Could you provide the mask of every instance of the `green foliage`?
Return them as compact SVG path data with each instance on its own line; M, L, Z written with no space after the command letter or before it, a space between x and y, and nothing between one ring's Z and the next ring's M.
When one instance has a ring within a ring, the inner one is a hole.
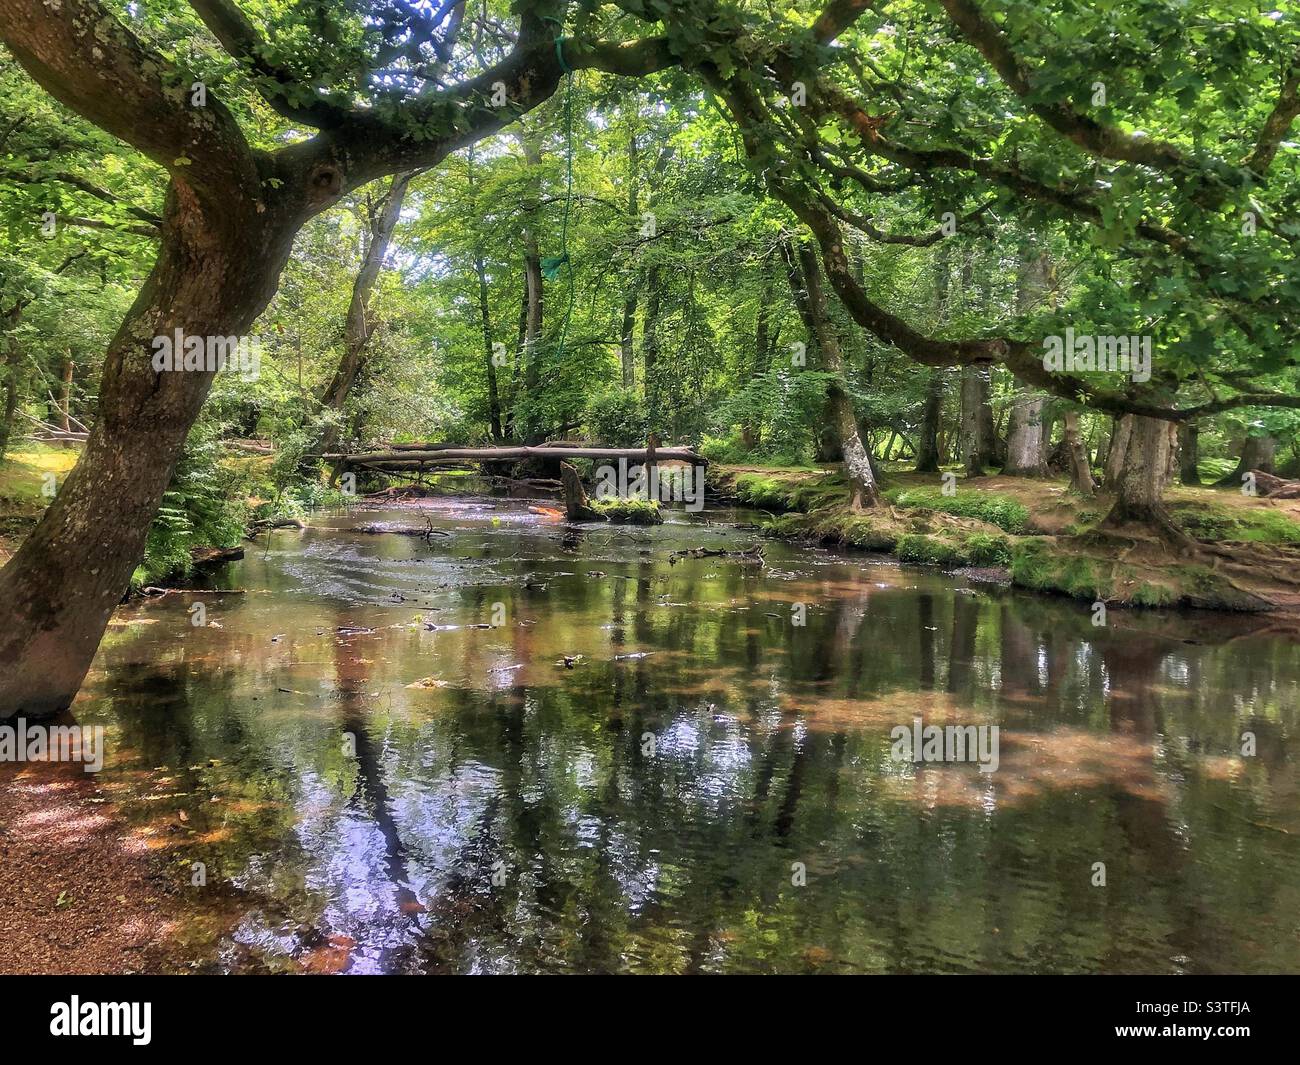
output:
M744 473L737 476L735 482L737 499L743 504L754 508L777 511L797 508L791 507L791 487L788 482L783 481L757 473Z
M600 393L592 398L586 412L586 424L590 439L608 446L623 447L646 446L649 430L647 425L644 401L635 391L619 388L614 388Z
M896 553L902 562L950 567L962 565L966 561L959 549L952 544L940 538L922 534L908 533L897 537Z
M1011 541L1002 536L975 533L968 536L963 546L969 565L980 567L1000 567L1009 566L1011 559Z
M1026 507L1014 499L990 493L959 489L955 495L945 497L941 490L932 488L893 489L886 493L887 498L901 508L922 508L985 521L1011 533L1023 532L1029 515Z
M149 530L143 560L133 575L132 584L136 587L186 575L191 570L191 550L200 547L233 547L240 543L244 534L247 514L240 476L223 465L224 451L220 441L223 425L209 418L199 420L191 431L157 515Z

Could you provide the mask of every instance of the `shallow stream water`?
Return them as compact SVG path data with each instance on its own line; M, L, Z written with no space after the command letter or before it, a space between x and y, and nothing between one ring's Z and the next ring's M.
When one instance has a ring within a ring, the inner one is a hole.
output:
M163 854L187 916L180 937L196 971L444 972L1300 972L1300 644L1255 620L1227 615L1114 611L1096 628L1088 604L1034 597L879 558L763 541L743 512L675 513L659 528L568 526L513 499L452 497L312 516L309 529L267 533L208 582L230 594L172 594L119 612L74 712L109 731L102 784L122 805L136 834ZM998 769L893 759L891 729L929 723L999 726ZM744 551L762 543L765 556L670 557L689 548ZM359 532L377 523L436 530L427 537Z

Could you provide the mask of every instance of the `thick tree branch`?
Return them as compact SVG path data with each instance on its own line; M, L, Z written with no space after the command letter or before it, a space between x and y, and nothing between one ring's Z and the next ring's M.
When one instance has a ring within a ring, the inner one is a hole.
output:
M66 171L61 171L45 175L34 175L17 171L0 171L0 177L25 184L41 184L47 181L54 181L71 186L105 203L121 206L125 211L139 221L156 228L161 227L162 223L161 217L136 205L125 202L117 195L96 185L82 176Z
M844 249L844 240L838 221L819 193L789 176L791 167L767 166L761 173L770 191L806 225L819 244L827 276L847 310L858 323L917 362L931 366L1001 364L1026 383L1085 406L1115 415L1132 414L1180 422L1231 409L1253 406L1300 407L1300 396L1279 393L1251 392L1181 409L1166 402L1167 392L1153 385L1129 394L1097 390L1089 381L1075 374L1047 369L1041 345L1005 337L944 340L924 335L898 316L873 301L855 278ZM725 100L739 128L750 159L763 158L757 131L764 125L762 100L736 79L723 80L714 68L701 69L708 83Z
M1263 125L1252 152L1244 159L1244 164L1261 176L1265 174L1271 165L1281 143L1286 137L1295 118L1300 115L1300 53L1296 53L1287 66L1277 101Z
M284 118L318 128L327 128L341 124L348 111L322 99L317 99L305 104L289 101L290 91L300 87L301 83L297 76L272 64L266 55L266 45L255 27L233 0L188 0L191 7L226 51L233 57L247 64L254 77L254 84L269 106Z
M253 156L234 117L210 93L205 108L189 106L189 77L160 55L146 48L116 17L95 0L60 0L57 11L41 0L0 0L0 36L26 71L55 98L91 122L136 148L213 206L230 203L232 190L243 189L254 199L259 181Z
M1134 135L1080 113L1066 102L1040 103L1034 100L1035 91L1030 74L1012 48L1008 39L1001 29L981 11L975 0L939 0L949 17L967 40L983 55L1006 85L1029 106L1030 110L1056 131L1094 156L1145 165L1164 171L1171 171L1187 166L1187 160L1181 151L1171 144Z

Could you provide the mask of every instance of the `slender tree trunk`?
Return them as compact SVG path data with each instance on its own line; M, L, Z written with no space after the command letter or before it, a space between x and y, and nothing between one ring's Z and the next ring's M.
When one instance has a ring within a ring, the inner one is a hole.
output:
M840 344L829 316L817 253L810 242L800 242L795 259L788 242L783 249L788 255L789 275L795 299L819 352L820 369L835 376L828 386L827 410L831 429L841 452L850 489L850 506L854 509L879 506L879 490L869 457L859 435L851 399L839 382L843 369L843 359Z
M335 411L342 411L368 360L369 344L377 324L371 313L372 296L383 266L410 182L415 175L409 172L394 177L383 197L369 214L366 249L353 288L345 323L343 356L333 376L321 395L321 407ZM330 423L323 431L317 447L318 454L337 450L340 431L337 423Z
M660 267L652 264L646 272L646 297L642 327L642 352L644 397L649 421L652 428L659 424L662 414L659 404L659 371L661 294L662 284Z
M940 467L939 431L942 418L944 391L944 374L941 368L932 368L928 375L924 408L918 443L918 450L914 471L918 473L931 473L938 472Z
M75 365L70 352L64 358L61 369L60 390L58 400L58 415L57 424L64 433L71 433L70 411ZM63 448L73 448L73 442L65 439L62 443Z
M539 136L535 130L521 126L518 135L525 162L531 174L523 206L524 293L523 330L520 345L520 356L523 367L524 388L528 397L535 398L539 392L541 379L541 347L544 319L544 279L542 271L539 237L541 185L537 170L542 160ZM521 433L527 443L539 442L542 428L535 414L530 412Z
M1178 430L1180 484L1199 487L1202 483L1199 473L1199 426L1193 423L1184 423Z
M635 358L634 335L637 308L639 299L637 270L633 267L624 301L620 342L622 385L627 390L635 389ZM639 145L635 127L631 132L628 139L629 167L628 213L630 218L638 220L640 183L639 160Z
M1070 475L1070 487L1080 495L1090 499L1094 495L1096 486L1091 471L1087 450L1084 445L1080 429L1078 412L1067 410L1063 414L1064 435Z
M480 322L483 337L489 420L489 425L492 439L496 444L504 441L503 421L492 335L487 270L481 253L476 256L475 265L478 284L478 295Z
M0 372L4 373L4 398L3 409L0 413L0 463L4 460L9 445L19 397L19 384L18 369L12 346L11 340L6 360L0 367Z
M771 276L764 264L764 278L756 314L755 337L749 377L754 380L767 372L770 358L770 307L772 296ZM741 429L743 446L748 451L754 451L761 444L762 425L757 415L751 412Z
M634 279L624 301L620 337L620 352L622 388L629 390L635 389L636 380L635 365L635 327L639 298L637 283Z

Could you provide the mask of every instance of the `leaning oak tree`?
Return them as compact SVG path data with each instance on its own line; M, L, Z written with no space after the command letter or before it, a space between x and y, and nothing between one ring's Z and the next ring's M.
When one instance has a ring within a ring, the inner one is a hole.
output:
M0 574L0 715L53 713L69 705L88 669L112 611L122 598L186 436L213 382L212 370L154 371L154 337L236 337L245 332L269 302L301 226L348 192L376 179L436 164L450 153L495 133L554 93L568 67L639 76L674 65L675 56L665 35L602 39L592 11L584 12L577 37L562 40L566 6L558 0L521 0L513 29L493 16L493 32L508 39L508 51L486 68L454 51L466 4L448 1L434 8L401 0L288 13L279 5L259 5L263 28L232 0L191 0L189 8L172 12L182 35L207 29L224 54L230 94L148 45L153 30L135 6L96 0L0 0L0 38L27 73L63 105L141 152L169 173L157 261L107 352L94 427L80 460L30 536ZM263 104L282 120L275 137L255 137L251 118Z

